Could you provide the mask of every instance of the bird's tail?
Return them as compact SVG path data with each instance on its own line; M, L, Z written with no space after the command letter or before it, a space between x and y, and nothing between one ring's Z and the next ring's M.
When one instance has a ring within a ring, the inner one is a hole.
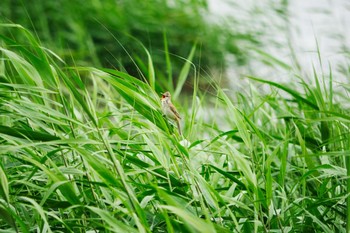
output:
M176 119L176 122L180 136L182 136L182 134L180 124L180 120L178 119Z

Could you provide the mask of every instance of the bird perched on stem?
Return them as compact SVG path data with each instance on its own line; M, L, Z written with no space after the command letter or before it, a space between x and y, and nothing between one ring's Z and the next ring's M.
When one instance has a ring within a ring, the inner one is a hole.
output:
M180 120L181 118L178 112L173 104L172 105L171 99L171 95L168 91L164 93L163 92L161 99L162 108L162 112L169 118L173 120L175 120L176 123L178 128L179 134L182 135L180 125Z

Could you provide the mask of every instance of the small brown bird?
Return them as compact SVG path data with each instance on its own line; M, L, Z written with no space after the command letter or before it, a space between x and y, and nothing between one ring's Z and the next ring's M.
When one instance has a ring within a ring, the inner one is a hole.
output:
M163 93L161 98L162 110L165 115L169 118L176 121L176 122L178 129L180 135L182 135L180 127L180 120L181 118L178 112L175 107L172 103L171 100L171 96L169 92L164 92L166 93Z

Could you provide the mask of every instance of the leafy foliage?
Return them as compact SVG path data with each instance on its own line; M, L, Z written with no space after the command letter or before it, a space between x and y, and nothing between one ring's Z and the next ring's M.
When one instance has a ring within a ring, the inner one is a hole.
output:
M16 0L3 0L0 12L3 21L19 24L31 30L36 32L43 44L53 49L68 63L81 65L92 64L99 67L117 68L139 78L148 72L146 60L148 54L152 56L156 76L160 81L169 76L176 80L180 74L183 63L182 57L186 57L194 43L198 43L201 52L196 54L192 61L197 67L201 67L200 71L203 75L211 69L221 69L225 67L224 51L229 51L236 59L238 63L244 64L246 56L239 45L242 40L248 45L258 43L252 31L248 36L238 30L230 32L224 28L209 21L206 0L194 1L190 0L180 1L158 0L147 1L131 0L108 0L97 2L92 0L67 1L69 0L55 1L31 2ZM172 60L172 69L168 70L166 57ZM145 53L143 45L147 48L149 54ZM135 68L135 62L141 71ZM166 44L163 37L167 38Z
M1 39L0 158L0 229L18 232L84 232L88 231L121 232L344 232L349 218L348 210L349 176L349 110L342 105L346 95L322 84L328 79L332 82L332 74L319 76L315 71L313 86L304 82L288 86L251 76L252 81L271 86L271 92L264 96L255 84L250 85L249 93L238 93L233 96L217 86L216 96L204 95L195 85L192 106L184 104L181 109L187 142L177 134L172 124L160 114L159 97L153 86L121 71L88 67L67 66L51 51L45 48L23 27L12 25L1 25L26 38L25 46L20 40L2 35ZM214 101L215 108L208 111L204 101ZM190 67L184 65L183 80L188 76ZM210 117L204 121L203 111ZM148 67L149 71L153 69L151 61Z

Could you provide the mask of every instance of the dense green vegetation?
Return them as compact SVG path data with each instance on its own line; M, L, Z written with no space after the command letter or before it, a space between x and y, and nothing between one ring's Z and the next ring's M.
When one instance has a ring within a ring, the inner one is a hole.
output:
M101 2L93 0L84 0L72 1L68 0L54 1L39 1L3 0L0 9L0 19L7 23L17 23L36 33L40 40L45 46L55 50L57 54L69 64L90 65L101 67L117 68L126 71L136 77L140 77L142 73L147 73L147 57L145 47L152 57L155 72L160 81L166 81L165 77L177 78L183 64L183 57L187 57L194 43L198 44L199 51L192 60L203 76L213 70L222 70L227 66L224 57L228 52L232 54L237 64L245 64L248 54L243 53L244 48L252 44L258 44L256 37L259 31L228 30L223 26L210 23L206 0L187 0L179 1L157 0L148 1L130 0L105 0ZM166 67L168 58L172 60L172 67ZM164 45L164 37L166 37L168 43ZM134 66L137 62L138 69Z
M233 92L222 88L212 78L212 91L206 92L198 87L203 75L192 61L200 57L200 46L193 41L183 56L181 66L171 59L165 59L164 66L171 70L177 69L177 85L173 86L172 76L160 82L154 64L155 56L143 47L144 58L131 56L141 68L138 79L123 69L101 68L103 61L96 57L100 65L86 61L80 65L74 65L75 55L69 58L42 44L32 32L16 24L1 24L0 44L0 232L250 232L348 232L350 228L350 186L349 133L350 121L348 105L349 84L336 82L332 72L326 73L315 69L310 80L296 69L276 59L270 59L271 66L286 70L296 81L292 83L278 83L252 75L244 78L250 81L242 91ZM181 114L184 136L179 136L173 122L167 120L160 111L160 89L172 90L174 102ZM193 78L193 93L181 98L188 77ZM163 45L174 43L166 36L160 38ZM164 57L171 57L171 52L164 50Z

